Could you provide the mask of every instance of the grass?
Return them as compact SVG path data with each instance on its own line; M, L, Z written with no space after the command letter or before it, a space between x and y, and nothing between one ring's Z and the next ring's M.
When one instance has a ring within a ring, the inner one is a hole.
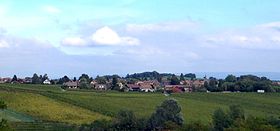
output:
M246 93L197 93L177 94L166 97L161 94L154 94L150 93L146 94L140 93L117 93L113 92L109 93L83 92L67 92L65 93L52 93L50 97L59 100L63 101L97 112L107 115L113 116L121 109L127 109L131 110L135 112L137 116L142 117L149 117L158 105L165 99L169 98L173 98L177 99L179 103L182 107L182 111L184 118L188 121L196 121L209 122L211 121L212 113L218 108L227 109L229 105L233 104L237 104L242 106L247 114L250 115L263 117L270 116L280 116L280 94L268 94Z
M101 114L90 111L89 110L66 103L54 100L44 96L38 94L21 92L11 92L1 91L0 94L0 98L4 100L7 104L9 108L14 110L18 112L21 112L46 121L54 121L72 124L78 124L89 123L95 120L102 119L110 119L110 118Z
M3 87L1 88L9 89L9 87L12 91L14 89L21 90L36 91L43 91L56 92L60 92L64 90L60 88L60 85L45 85L35 84L37 85L31 84L0 84L0 88Z
M22 113L16 112L12 110L8 110L4 109L6 110L0 110L0 118L3 118L9 121L16 122L34 122L35 120L34 118L28 115Z
M9 107L14 109L17 111L33 115L39 118L56 121L80 124L105 117L102 115L114 117L120 109L128 109L134 111L138 117L144 117L148 118L155 110L156 106L160 105L162 101L168 98L173 98L177 99L182 108L182 112L186 122L195 121L199 120L205 123L211 122L212 112L218 108L227 109L229 105L236 104L240 105L244 108L247 115L260 116L260 117L273 116L280 116L280 93L266 93L262 94L254 93L197 93L175 94L167 97L159 93L139 93L101 92L71 91L63 91L57 86L46 86L26 85L0 85L0 87L5 88L4 93L0 94L1 98L3 94L4 94ZM43 103L48 103L51 104L47 106ZM28 107L23 105L28 103ZM80 111L79 114L76 110ZM56 115L52 114L56 113Z

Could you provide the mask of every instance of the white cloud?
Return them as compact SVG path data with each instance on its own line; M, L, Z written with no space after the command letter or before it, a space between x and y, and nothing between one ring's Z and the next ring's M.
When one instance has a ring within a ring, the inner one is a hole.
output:
M5 14L6 12L6 11L5 7L1 6L0 7L0 16Z
M227 31L223 31L219 33L215 34L211 34L203 37L204 41L204 45L209 46L230 46L246 48L253 49L279 49L280 47L280 32L277 30L280 30L280 22L272 22L274 23L269 23L255 26L251 28Z
M85 40L79 37L67 37L69 38L64 38L62 41L62 45L65 46L86 46L87 45Z
M267 28L280 30L280 22L270 22L272 23L268 23L260 25L259 27L263 28Z
M8 41L7 43L5 40L1 40L0 38L0 48L5 48L9 47Z
M45 12L54 14L62 12L59 10L59 9L53 6L51 6L47 5L49 6L44 6L43 9Z
M170 23L165 23L149 24L128 24L126 28L127 31L132 32L136 32L153 31L177 31L187 29L193 29L199 26L198 25L198 24L194 22L168 22Z
M118 35L115 31L108 27L104 27L99 29L92 35L92 38L93 42L97 45L139 45L140 43L138 39L131 37L126 36L122 37Z

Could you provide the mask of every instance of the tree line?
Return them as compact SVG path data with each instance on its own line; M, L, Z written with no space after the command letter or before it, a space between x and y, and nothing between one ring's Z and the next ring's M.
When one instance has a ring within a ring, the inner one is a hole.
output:
M213 77L211 77L210 76L209 81L205 81L204 86L207 90L213 92L228 91L237 92L235 91L246 92L255 92L258 90L263 90L267 92L273 92L277 91L274 87L273 89L272 81L265 77L260 77L252 75L243 75L239 77L237 77L233 75L229 75L224 79L217 79Z

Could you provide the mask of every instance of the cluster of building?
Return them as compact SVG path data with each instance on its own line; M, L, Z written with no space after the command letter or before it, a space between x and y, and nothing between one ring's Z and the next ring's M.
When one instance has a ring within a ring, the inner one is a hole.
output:
M13 79L9 77L4 77L6 78L0 78L0 84L3 83L1 84L6 83L11 83L26 84L31 84L32 82L32 78L30 77L21 78L17 78L17 80L15 81L11 80ZM52 82L48 79L47 79L43 81L43 84L50 85L51 83Z
M179 85L171 85L170 82L164 81L166 82L161 82L161 83L156 80L152 80L138 81L133 84L129 83L127 83L124 81L117 83L118 86L120 90L122 90L126 92L130 91L141 92L150 92L163 91L169 93L176 93L191 92L196 88L203 88L204 86L205 80L200 80L196 79L198 80L187 80L181 81ZM101 90L103 91L110 90L112 86L112 83L110 82L105 83L107 84L100 84L96 81L94 79L91 83L90 81L90 88L96 90ZM70 81L63 84L63 87L67 89L79 89L79 81Z

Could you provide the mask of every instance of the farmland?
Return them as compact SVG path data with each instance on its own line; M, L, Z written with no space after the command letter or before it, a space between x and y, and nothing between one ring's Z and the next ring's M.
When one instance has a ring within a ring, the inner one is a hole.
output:
M280 116L280 94L274 93L256 94L258 93L197 93L175 94L167 97L160 93L135 93L127 92L129 93L117 92L100 92L78 91L64 91L57 86L20 85L4 84L0 84L0 98L4 100L8 105L8 109L34 117L34 119L38 119L46 121L67 123L80 125L81 124L91 122L95 120L106 119L110 119L115 116L118 111L122 109L127 109L131 110L139 117L149 117L155 109L164 99L171 98L175 98L181 106L183 115L186 122L195 121L201 121L206 123L210 122L213 111L218 108L227 109L229 105L234 104L241 105L245 110L247 116L250 115L263 117L270 116Z

